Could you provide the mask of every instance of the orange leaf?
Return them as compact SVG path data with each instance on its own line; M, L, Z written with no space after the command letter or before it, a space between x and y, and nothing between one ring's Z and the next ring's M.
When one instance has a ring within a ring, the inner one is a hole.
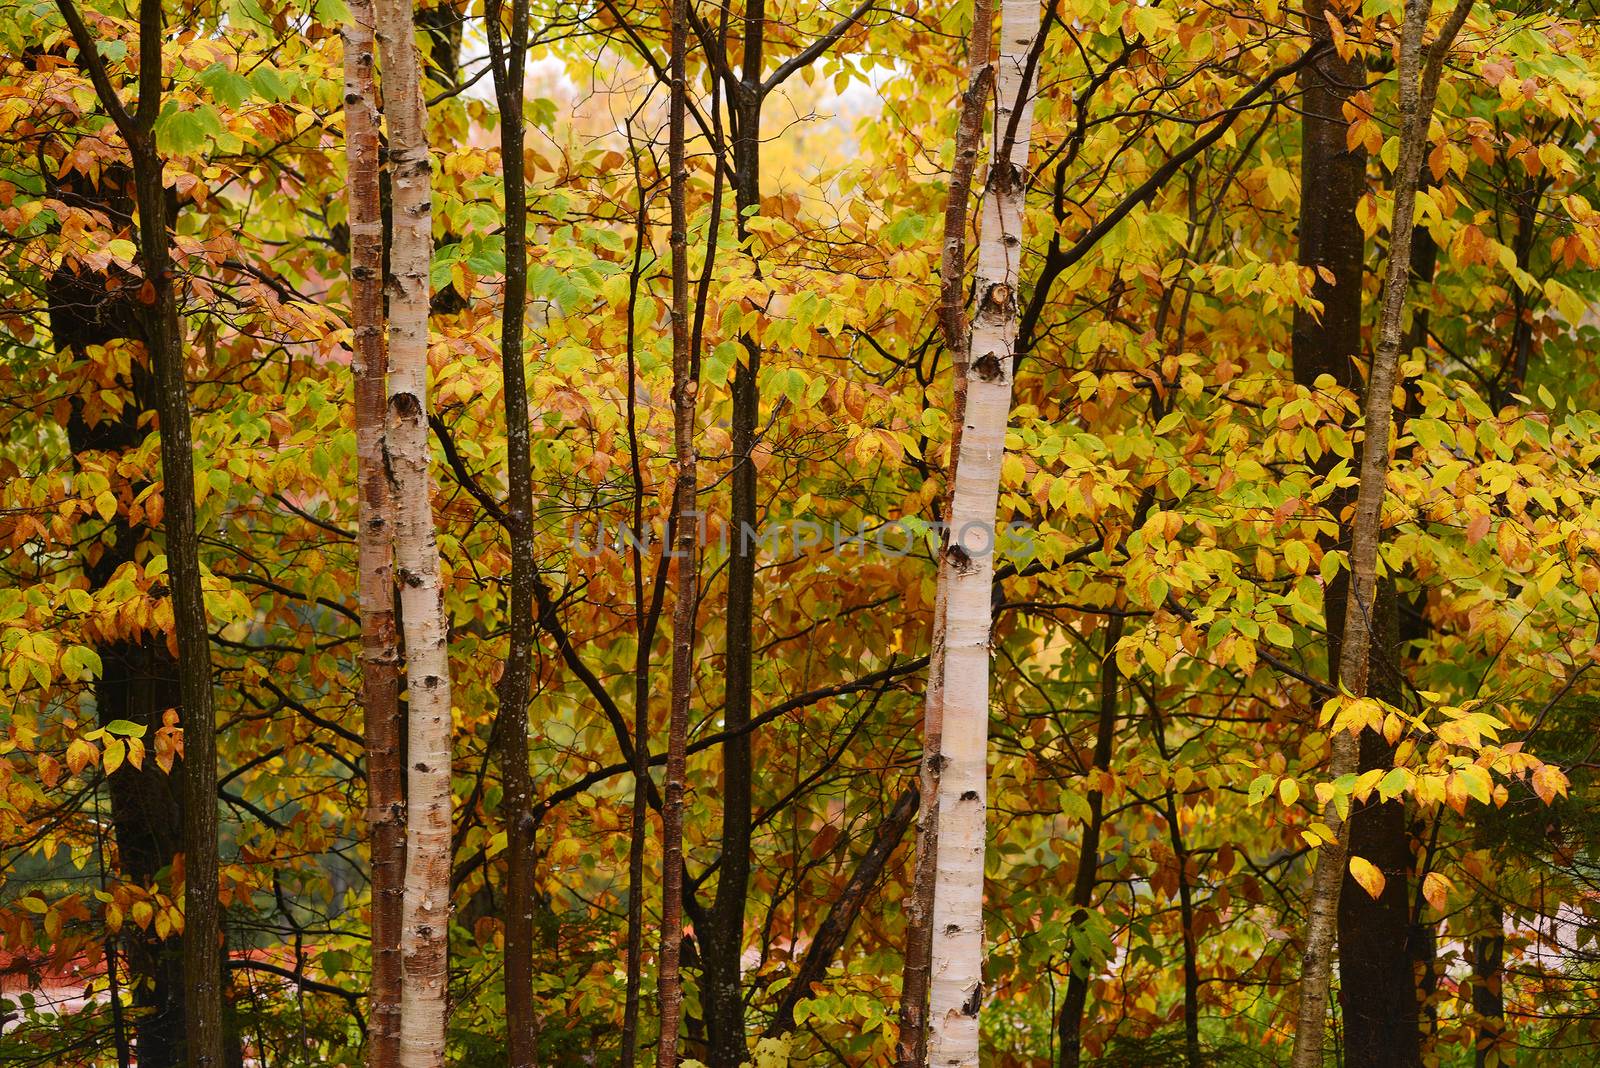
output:
M1569 781L1563 772L1550 764L1542 764L1532 773L1531 780L1532 788L1544 803L1550 805L1558 794L1565 797L1568 791Z

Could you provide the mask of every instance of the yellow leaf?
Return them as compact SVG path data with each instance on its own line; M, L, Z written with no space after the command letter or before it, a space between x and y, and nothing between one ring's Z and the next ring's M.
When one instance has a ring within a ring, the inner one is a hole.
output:
M108 490L100 493L96 496L94 504L97 512L104 521L110 522L116 516L117 503L114 495Z
M1353 855L1349 859L1350 874L1374 901L1381 896L1386 884L1386 877L1377 867L1363 858Z
M115 772L122 764L127 754L126 744L120 739L114 738L106 742L103 768L107 776Z
M1443 911L1446 906L1447 894L1452 885L1449 879L1436 872L1430 872L1425 877L1423 883L1423 895L1431 906L1438 911Z
M1297 801L1300 795L1300 790L1297 783L1291 779L1282 779L1278 785L1278 792L1280 800L1284 806L1293 806Z
M1452 784L1459 783L1460 788L1470 796L1485 804L1491 803L1492 794L1492 781L1487 770L1477 765L1469 765L1460 769L1451 776Z
M86 765L97 760L99 752L97 747L92 743L84 739L78 738L69 743L66 754L66 760L69 770L74 774L81 772Z

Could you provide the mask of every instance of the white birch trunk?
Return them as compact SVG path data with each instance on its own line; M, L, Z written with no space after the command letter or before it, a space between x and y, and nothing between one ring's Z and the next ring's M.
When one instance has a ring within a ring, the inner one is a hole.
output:
M929 1064L975 1068L979 1058L979 1012L982 1000L983 891L989 662L999 483L1011 400L1012 356L1017 327L1016 293L1023 236L1026 167L1030 148L1032 111L1026 67L1041 26L1039 0L1005 0L1002 6L1001 44L996 65L995 156L987 184L978 235L977 306L965 368L967 396L946 541L939 565L944 589L944 659L930 685L942 691L943 711L931 973Z
M389 299L387 448L396 524L395 553L403 616L408 701L407 836L402 944L403 975L400 1064L405 1068L439 1068L444 1064L446 1007L446 939L449 911L451 812L451 708L446 617L432 510L426 385L429 318L429 269L432 251L431 163L411 3L406 0L377 0L377 12L392 178L391 290Z
M384 240L380 206L379 120L375 76L375 14L372 0L349 0L350 20L345 29L345 135L348 163L347 196L348 209L351 342L357 465L359 610L362 641L362 705L365 736L372 899L370 930L373 960L369 993L368 1068L397 1068L399 1052L405 820L399 708L399 654L394 603L393 501L384 458L387 399L387 370L382 287Z

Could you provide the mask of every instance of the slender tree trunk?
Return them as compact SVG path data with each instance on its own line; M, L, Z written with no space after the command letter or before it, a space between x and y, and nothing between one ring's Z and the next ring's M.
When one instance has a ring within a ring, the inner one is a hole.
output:
M370 1019L368 1061L370 1068L397 1068L399 1055L405 835L404 776L400 742L399 655L394 606L393 505L384 460L387 360L384 336L383 282L384 238L381 205L377 95L374 77L374 12L371 0L352 0L345 35L345 134L348 162L349 261L358 493L358 593L362 650L362 683L372 878Z
M165 541L173 606L180 716L185 745L183 824L185 875L183 955L185 1057L190 1068L223 1068L222 1043L221 909L218 894L216 726L212 700L209 643L198 554L190 415L161 158L153 129L162 104L161 50L164 30L161 0L141 0L139 8L140 59L138 101L132 115L122 105L97 50L96 41L71 0L58 0L100 101L128 145L132 165L138 221L138 257L150 298L143 306L144 335L154 371L156 408L159 418Z
M674 441L678 471L675 493L676 600L673 617L672 667L667 756L662 807L663 841L663 892L658 985L660 1032L656 1061L658 1068L674 1068L678 1058L678 1038L682 1008L680 957L682 945L683 869L682 829L688 720L693 679L695 617L698 598L695 508L697 468L695 441L696 382L692 374L689 327L689 287L686 245L688 172L685 159L686 71L688 0L673 0L671 15L670 191L672 280L671 305ZM635 750L643 748L644 739L636 739Z
M940 516L948 519L966 400L966 363L969 325L966 312L966 252L972 183L981 142L986 101L994 73L990 60L993 36L993 0L974 0L973 20L968 43L968 75L956 137L954 162L947 196L941 266L941 329L953 369L952 438L947 459L946 488ZM912 887L905 906L907 924L896 1058L897 1068L918 1068L926 1059L933 902L938 840L938 790L941 766L946 580L942 568L937 583L929 672L923 719L923 754L919 769L920 796L930 800L920 808L916 837L916 855Z
M1426 836L1422 833L1426 822L1419 813L1413 812L1411 826L1400 829L1407 849L1416 849L1409 866L1415 878L1407 919L1408 925L1406 939L1408 975L1414 986L1414 998L1417 1008L1413 1021L1419 1060L1425 1064L1437 1058L1438 1014L1437 995L1440 973L1437 951L1439 920L1427 917L1420 883L1431 867L1438 829L1437 819ZM1430 635L1430 621L1426 613L1426 589L1418 589L1408 601L1397 601L1396 626L1400 644L1407 645L1424 640ZM1431 233L1424 229L1414 235L1412 262L1413 281L1420 287L1430 286L1435 278L1439 249ZM1425 304L1414 309L1404 351L1414 353L1427 344L1429 312ZM1421 412L1420 391L1407 382L1404 418ZM1402 421L1400 435L1405 433Z
M823 979L829 966L839 954L868 893L877 883L890 857L902 838L918 808L919 794L917 786L905 789L875 831L871 842L842 891L832 904L806 950L792 982L786 989L765 1034L770 1037L788 1033L795 1028L794 1014L800 1000L812 996L812 988Z
M395 553L406 654L407 728L406 851L402 946L403 974L400 1063L405 1068L435 1068L444 1062L451 829L451 695L447 622L431 502L431 454L428 437L427 360L429 333L429 270L432 250L431 163L411 6L406 0L378 0L377 35L383 63L392 181L392 225L388 335L389 373L386 436L386 457L395 514Z
M1527 292L1517 285L1513 290L1511 344L1504 363L1492 383L1491 400L1496 410L1512 402L1513 395L1523 390L1534 343L1531 301ZM1544 187L1540 182L1532 181L1515 193L1517 227L1512 245L1517 267L1525 271L1529 269L1537 235Z
M632 1068L637 1059L644 949L645 853L649 830L650 772L650 694L654 644L668 577L670 544L665 547L657 564L648 605L645 596L644 548L642 538L632 546L636 634L633 705L634 717L632 762L633 788L630 834L627 922L627 964L624 1016L620 1041L620 1068ZM649 195L639 170L638 156L635 152L635 174L639 197L627 314L627 422L633 481L633 524L636 534L644 529L645 480L638 435L638 387L636 311L649 232ZM670 529L663 540L669 544L675 534Z
M1470 0L1459 0L1436 43L1425 50L1423 39L1430 7L1427 0L1408 0L1402 27L1399 67L1400 152L1395 176L1390 252L1378 327L1378 340L1366 391L1365 428L1355 514L1351 525L1350 580L1338 665L1339 686L1357 699L1367 696L1378 584L1377 553L1381 538L1381 511L1386 489L1394 389L1397 382L1403 315L1409 284L1416 189L1426 149L1434 101L1445 55L1470 10ZM1322 815L1337 839L1319 848L1308 911L1296 1036L1292 1063L1295 1068L1321 1068L1331 961L1341 886L1345 877L1348 831L1331 802ZM1345 730L1333 734L1328 778L1354 773L1359 765L1357 739Z
M1174 853L1178 884L1183 946L1185 1068L1202 1068L1202 1057L1199 1033L1199 996L1200 984L1192 886L1188 870L1189 855L1178 820L1179 811L1173 790L1169 789L1166 795L1166 813L1169 826L1169 840Z
M941 574L937 584L934 625L922 724L923 754L919 764L919 794L928 800L920 806L915 841L916 856L911 891L904 907L907 919L895 1068L922 1068L927 1059L929 989L930 985L934 888L936 880L938 840L938 807L936 803L942 767L942 751L945 582Z
M1173 852L1179 896L1179 913L1183 944L1185 1068L1202 1068L1203 1058L1199 1029L1199 1000L1200 984L1193 889L1188 868L1191 851L1186 843L1179 820L1180 808L1176 791L1169 786L1164 797L1165 814L1168 824L1168 838ZM1153 739L1162 760L1170 761L1172 757L1165 739L1166 728L1158 704L1151 698L1148 704L1154 726Z
M1099 844L1104 821L1103 809L1104 795L1098 784L1098 777L1109 770L1118 716L1120 677L1116 661L1116 645L1123 633L1123 616L1111 616L1104 627L1099 699L1099 717L1091 770L1097 782L1087 792L1088 818L1084 823L1078 866L1069 902L1073 910L1069 923L1069 935L1083 924L1093 903L1099 863ZM1075 960L1071 948L1078 940L1069 938L1068 955L1070 970L1058 1023L1059 1043L1058 1063L1061 1068L1076 1068L1081 1062L1081 1030L1091 979L1086 962Z
M989 657L999 481L1009 409L1017 317L1016 291L1024 232L1025 174L1031 140L1032 108L1027 61L1040 30L1040 7L1034 0L1004 0L996 84L996 150L989 175L978 244L977 306L965 371L967 397L947 534L939 565L945 587L941 759L929 1018L931 1064L974 1067L978 1062L983 946L983 881Z
M627 916L627 962L624 1017L620 1042L620 1068L632 1068L636 1064L643 974L644 936L645 853L649 829L647 779L649 775L649 690L650 652L641 637L635 668L634 710L635 714L633 774L635 782L632 804L629 857L629 886ZM658 567L665 573L668 563L664 556Z
M502 3L492 3L486 22L498 106L505 209L504 229L506 268L503 298L501 357L507 434L508 530L511 552L509 656L500 682L497 739L504 794L502 809L507 835L507 867L504 972L510 1068L535 1068L537 1024L532 988L535 932L534 904L533 791L528 752L528 718L535 633L531 425L525 375L523 345L527 282L527 217L525 187L523 106L528 27L528 0L511 0L509 41L501 41Z
M1302 72L1302 204L1299 263L1318 271L1312 294L1322 305L1321 315L1297 309L1293 337L1293 359L1296 381L1310 389L1324 373L1345 389L1359 390L1364 241L1355 208L1366 187L1366 153L1349 145L1346 106L1365 81L1364 65L1329 48ZM1401 803L1358 805L1350 823L1351 849L1382 867L1390 879L1381 898L1375 901L1361 891L1340 894L1338 943L1345 1014L1346 1058L1349 1068L1398 1068L1419 1063L1414 981L1407 949L1409 930L1408 876L1409 844ZM1338 665L1349 578L1341 573L1327 588L1324 599L1330 665ZM1387 767L1393 756L1379 734L1364 730L1358 743L1357 771ZM1307 26L1315 44L1329 41L1329 4L1315 3L1307 7ZM1379 586L1373 616L1390 621L1395 609L1392 583ZM1338 515L1355 499L1352 492L1338 491L1329 506ZM1337 547L1349 548L1349 526L1342 523ZM1369 657L1383 658L1392 641L1374 647Z
M711 1068L737 1068L747 1059L741 965L751 854L752 739L744 729L751 717L754 666L753 627L759 500L754 450L759 436L761 348L748 333L740 339L746 354L734 370L731 391L731 550L728 571L724 729L741 732L723 744L722 827L717 885L700 944L704 967L701 997L708 1038L707 1060ZM730 110L735 119L732 146L737 227L743 241L746 221L760 206L760 131L763 91L764 0L747 0L743 26L742 78L730 91Z

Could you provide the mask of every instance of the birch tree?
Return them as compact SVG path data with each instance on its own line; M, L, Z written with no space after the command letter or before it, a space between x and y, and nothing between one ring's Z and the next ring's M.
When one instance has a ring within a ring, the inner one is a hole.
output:
M923 715L923 756L919 766L919 794L924 800L918 816L913 884L906 908L908 918L896 1054L898 1068L914 1068L926 1061L933 899L938 843L938 806L931 801L938 796L943 709L946 577L943 569L938 576L928 682ZM993 0L975 0L967 51L967 84L963 92L950 185L947 195L941 263L940 326L953 369L952 422L953 431L947 465L947 480L953 484L966 398L965 367L970 326L966 310L966 262L971 190L981 143L986 105L994 73L990 58L993 42ZM948 516L950 493L946 492L941 513Z
M372 888L369 1064L374 1068L393 1068L399 1062L401 973L400 951L405 859L404 774L400 744L399 659L394 602L393 501L384 462L387 371L383 302L383 227L380 202L378 114L374 67L374 10L371 0L351 0L345 33L344 56L352 371L354 376L358 511L357 547L359 623L361 632L362 684Z
M441 571L431 504L431 455L428 436L429 267L432 253L431 164L411 4L403 0L381 0L377 5L377 34L383 63L392 181L392 231L388 334L387 460L395 513L395 561L401 595L408 699L406 848L402 958L400 1064L406 1068L432 1068L443 1063L445 1050L447 934L450 907L451 833L451 689Z
M1040 31L1040 10L1034 0L1004 0L996 72L995 150L988 178L978 237L977 306L962 372L966 393L946 541L939 562L939 581L944 590L942 664L930 684L942 696L941 773L937 796L937 848L931 957L930 1064L977 1066L982 995L984 838L990 638L999 481L1011 399L1013 345L1017 330L1016 291L1024 232L1024 208L1032 116L1029 59Z
M1350 580L1337 678L1347 701L1367 698L1378 578L1377 556L1382 537L1381 520L1390 460L1390 437L1415 220L1415 197L1444 59L1471 8L1471 0L1459 0L1432 46L1423 45L1430 9L1429 0L1407 0L1399 45L1399 152L1393 180L1390 254L1383 288L1377 343L1367 384L1359 481L1349 549ZM1323 809L1323 819L1335 837L1318 850L1306 927L1298 1015L1292 1063L1296 1068L1318 1068L1323 1062L1328 991L1340 893L1347 860L1348 826L1331 798ZM1328 770L1330 780L1355 773L1358 765L1357 731L1333 730Z

